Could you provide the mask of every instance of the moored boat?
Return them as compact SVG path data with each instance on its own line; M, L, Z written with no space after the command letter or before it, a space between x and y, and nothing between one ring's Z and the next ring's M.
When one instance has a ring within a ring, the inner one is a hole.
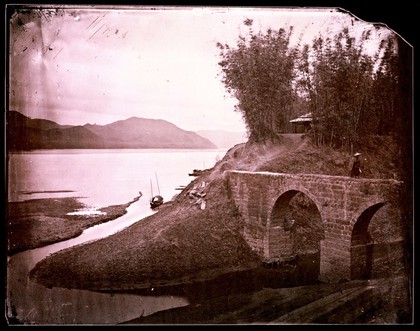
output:
M156 208L163 204L164 200L162 196L158 195L154 196L150 201L150 205L152 209Z
M150 181L151 187L151 193L150 206L152 209L156 208L163 204L164 200L160 193L159 182L158 184L157 174L155 173L158 190L159 194L154 196L153 194L153 190L152 181Z

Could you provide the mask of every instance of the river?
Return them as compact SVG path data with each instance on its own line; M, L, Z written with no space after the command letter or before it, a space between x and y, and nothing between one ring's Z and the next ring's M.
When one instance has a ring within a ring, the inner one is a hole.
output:
M40 325L61 324L116 324L141 316L145 316L161 310L188 305L188 299L171 295L155 296L145 296L126 294L109 294L83 290L56 288L49 289L29 280L28 273L40 260L53 253L69 247L108 236L119 231L153 213L149 206L149 195L159 193L168 201L177 193L177 187L187 185L193 178L187 175L194 169L210 168L226 154L225 150L51 150L9 154L8 163L8 201L22 201L27 199L63 197L74 196L78 197L92 210L109 205L127 203L143 191L143 196L128 207L126 214L115 220L89 228L76 238L19 253L7 258L7 313L9 317L15 316L24 323Z

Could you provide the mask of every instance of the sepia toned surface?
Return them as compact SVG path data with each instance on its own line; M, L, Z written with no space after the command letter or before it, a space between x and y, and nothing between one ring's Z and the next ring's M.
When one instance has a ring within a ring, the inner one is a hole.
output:
M345 11L332 8L220 8L70 6L18 7L9 8L8 101L6 135L8 173L6 315L8 324L366 324L412 324L412 154L411 119L411 90L401 87L410 86L411 47L387 26L368 23ZM294 127L292 120L310 111L314 118L336 124L317 127L315 120L309 130ZM358 150L362 156L362 178L349 178L352 156ZM158 193L166 202L156 210L151 209L148 201ZM388 74L400 77L397 85L386 86ZM285 52L270 53L271 42ZM343 53L336 52L338 39L344 43ZM314 49L305 59L304 44ZM277 66L292 60L295 66ZM321 59L322 51L332 56Z

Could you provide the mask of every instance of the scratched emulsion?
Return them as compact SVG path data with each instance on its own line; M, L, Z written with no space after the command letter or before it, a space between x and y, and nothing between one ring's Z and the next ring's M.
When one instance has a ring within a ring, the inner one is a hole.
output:
M60 38L60 21L63 19L61 11L27 10L28 11L16 11L12 16L10 20L10 55L9 59L10 77L10 84L9 109L18 111L30 107L36 110L40 116L54 106L53 98L50 98L50 93L55 91L53 88L54 82L47 79L47 71L52 69L48 67L50 61L55 58L60 50L55 48L58 46L63 47L63 42ZM52 28L53 29L46 28L45 25Z
M84 76L89 66L101 56L101 40L113 41L112 39L124 40L129 32L113 24L111 17L118 14L106 10L62 9L18 9L10 16L9 93L9 111L13 110L24 113L23 110L32 109L31 118L44 118L61 123L59 116L54 110L62 107L65 99L72 99L72 103L66 103L64 111L77 113L89 104L90 98L98 98L101 91L87 91L93 95L84 99L75 97L80 86L79 78ZM184 298L170 297L156 297L104 294L87 291L54 288L48 289L32 282L25 276L32 266L33 254L43 249L24 252L9 258L8 265L7 318L17 317L21 321L30 324L43 324L118 323L137 317L142 314L146 315L159 310L189 304ZM75 52L74 42L82 45L82 49L98 49L94 57L86 57L84 53ZM32 165L28 163L24 165L25 180L30 181L35 174L31 171ZM9 181L9 189L13 190L14 183L13 176ZM69 64L68 58L79 59ZM100 73L95 79L101 80ZM66 83L67 89L62 88Z
M81 81L86 81L87 69L95 62L102 61L101 65L107 59L98 59L101 53L103 38L114 43L114 39L123 40L128 32L120 29L117 25L112 24L112 16L116 14L107 10L65 9L16 9L9 19L10 32L9 77L9 111L15 111L25 114L30 110L31 118L38 118L51 120L59 124L70 124L61 122L64 113L77 118L82 110L88 109L93 100L101 99L103 91L98 91L93 83L90 91L84 91L84 97L77 96L81 89ZM32 181L31 165L27 164L24 172L26 181ZM14 181L12 177L8 184L10 189L14 192ZM96 73L93 81L99 82L104 79ZM96 55L92 56L92 48ZM89 51L90 56L85 55Z
M89 100L99 97L106 92L93 90L87 92L93 94L85 100L79 98L71 100L72 96L76 97L80 84L80 78L88 72L87 68L95 62L107 63L107 59L101 57L101 50L104 43L123 43L129 31L120 28L117 24L113 24L113 17L119 13L107 10L65 9L22 9L14 12L10 19L10 55L9 59L10 81L9 109L25 113L21 110L31 109L33 118L45 118L60 123L60 119L54 110L64 107L64 111L77 113L81 109L89 106ZM94 79L101 80L100 74L95 75ZM83 48L87 53L80 52L79 47ZM71 63L68 59L78 59ZM91 49L96 50L92 56ZM65 101L69 97L72 102Z

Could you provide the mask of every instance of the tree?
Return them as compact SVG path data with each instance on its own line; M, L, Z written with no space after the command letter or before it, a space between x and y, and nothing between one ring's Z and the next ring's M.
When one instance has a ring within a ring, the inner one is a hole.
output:
M348 29L344 29L331 38L318 37L313 40L312 52L307 44L301 50L298 68L300 73L298 83L300 88L307 96L315 123L313 133L318 143L327 143L334 147L351 146L359 143L366 134L374 131L378 119L371 114L372 99L371 92L373 83L375 58L364 53L364 44L370 37L369 31L363 33L359 42L351 36Z
M293 85L295 74L294 66L297 53L296 48L290 47L290 38L294 28L287 30L283 29L276 31L268 29L266 33L254 33L252 26L252 20L246 19L243 24L248 27L248 34L244 37L240 36L235 47L231 47L226 44L217 43L222 61L218 62L222 70L222 80L228 92L238 100L235 110L242 114L249 132L250 140L257 141L264 141L275 138L277 133L283 129L287 123L288 118L287 114L291 111L295 94Z
M264 33L255 33L252 28L252 20L248 19L243 22L249 28L246 37L240 36L235 47L218 43L222 60L219 64L222 69L222 80L229 93L238 100L235 110L241 112L250 134L250 140L261 141L274 138L286 128L292 114L300 107L307 108L312 114L313 122L311 134L318 144L327 144L335 148L358 149L368 145L370 136L395 134L401 126L398 121L399 101L399 62L395 39L392 35L380 43L374 54L369 54L366 49L371 37L371 30L365 30L358 39L352 35L347 27L330 37L319 36L314 39L311 45L291 46L290 41L293 27L276 31L269 29Z
M372 94L374 101L374 109L378 117L378 122L377 133L381 135L393 133L396 133L397 129L397 125L400 111L399 106L400 102L399 98L400 82L398 71L399 71L399 65L397 49L397 43L395 38L391 37L387 40L382 42L381 46L383 47L383 55L380 60L379 66L375 74L375 79L372 90Z

